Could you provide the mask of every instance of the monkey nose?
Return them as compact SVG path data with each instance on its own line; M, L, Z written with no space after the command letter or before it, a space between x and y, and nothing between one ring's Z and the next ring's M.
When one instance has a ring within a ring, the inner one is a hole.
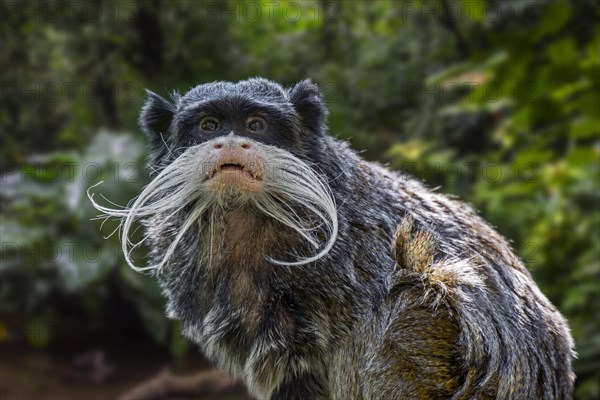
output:
M233 150L240 148L246 150L250 149L253 146L249 140L242 138L226 137L228 138L223 138L218 140L213 144L213 148L217 150L224 148Z

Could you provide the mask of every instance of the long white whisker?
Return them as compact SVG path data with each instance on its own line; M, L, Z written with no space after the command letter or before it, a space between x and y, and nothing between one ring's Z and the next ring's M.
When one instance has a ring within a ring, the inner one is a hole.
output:
M207 235L208 262L211 262L216 246L223 246L223 241L217 237L222 230L217 229L217 225L224 222L218 218L228 211L232 204L214 192L209 192L204 183L205 173L202 162L211 142L206 142L188 148L159 172L127 206L121 206L102 196L103 200L116 208L98 204L91 190L103 182L91 186L87 192L90 201L103 215L97 218L104 219L102 226L110 216L120 219L120 224L111 234L119 232L123 254L127 263L136 271L160 271L171 261L184 239L190 244L190 231L198 222L196 239L200 239L200 235ZM275 264L290 266L301 265L313 262L325 256L335 244L338 231L337 208L327 181L316 172L317 165L311 166L283 149L262 144L258 147L264 160L268 160L261 193L245 196L243 202L251 202L256 209L295 232L316 254L293 261L274 260L266 255L266 259ZM148 234L134 242L133 237L141 226L133 227L137 220L149 226L156 223L170 224L175 229L165 250L153 264L142 267L136 266L132 258L133 252L150 239ZM204 215L208 224L201 224ZM327 239L321 238L324 233Z

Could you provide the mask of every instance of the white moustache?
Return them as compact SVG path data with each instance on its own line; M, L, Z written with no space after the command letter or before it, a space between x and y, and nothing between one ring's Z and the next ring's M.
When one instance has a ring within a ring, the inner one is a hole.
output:
M215 207L227 211L227 206L234 204L247 204L293 230L314 249L315 255L300 258L296 261L280 261L266 256L267 260L275 264L289 266L304 265L324 257L331 249L336 241L338 230L337 209L333 195L326 181L322 178L307 164L287 151L251 140L245 140L252 145L252 152L236 154L235 150L218 152L219 146L215 144L223 139L215 139L189 148L158 174L127 207L117 209L99 205L89 191L101 183L88 188L88 197L96 209L103 213L99 218L104 219L115 217L120 219L121 243L125 259L131 268L139 272L148 271L159 274L172 257L185 234L197 223L203 235L211 235L212 229L203 229L203 215L213 220ZM173 220L188 208L177 233L161 260L155 264L143 267L136 266L131 259L131 253L148 239L147 234L136 244L129 239L135 220L144 221L156 216L166 221ZM301 218L295 210L299 206L313 217ZM325 234L325 240L319 238L318 233ZM231 179L232 171L236 173L235 179Z

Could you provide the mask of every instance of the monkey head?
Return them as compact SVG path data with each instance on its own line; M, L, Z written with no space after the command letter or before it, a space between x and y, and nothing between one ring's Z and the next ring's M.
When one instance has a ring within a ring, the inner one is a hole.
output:
M295 265L308 263L325 255L334 244L337 233L337 209L326 177L320 170L314 155L321 153L321 137L326 134L326 110L318 88L308 80L287 89L271 81L256 78L236 83L216 82L197 86L182 96L174 94L171 102L150 91L138 121L150 140L149 167L154 177L128 209L116 210L93 204L105 214L122 218L123 249L127 260L135 269L159 270L170 261L186 235L211 236L215 232L210 227L223 220L223 214L241 210L266 216L294 233L313 250L292 261L270 260L275 263ZM134 220L173 226L171 237L162 257L153 265L140 268L134 266L129 256L132 244L128 238Z

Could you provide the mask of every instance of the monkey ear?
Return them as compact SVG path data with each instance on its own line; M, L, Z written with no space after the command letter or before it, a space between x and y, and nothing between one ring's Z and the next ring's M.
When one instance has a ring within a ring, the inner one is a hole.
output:
M149 90L146 90L147 98L142 108L139 118L139 123L142 129L149 137L151 141L158 140L160 143L162 140L161 136L167 135L176 110L174 105L155 93Z
M325 132L325 127L328 111L323 101L321 92L319 90L317 85L313 83L309 78L298 83L289 90L289 99L296 111L300 117L302 125L316 134L321 134Z

